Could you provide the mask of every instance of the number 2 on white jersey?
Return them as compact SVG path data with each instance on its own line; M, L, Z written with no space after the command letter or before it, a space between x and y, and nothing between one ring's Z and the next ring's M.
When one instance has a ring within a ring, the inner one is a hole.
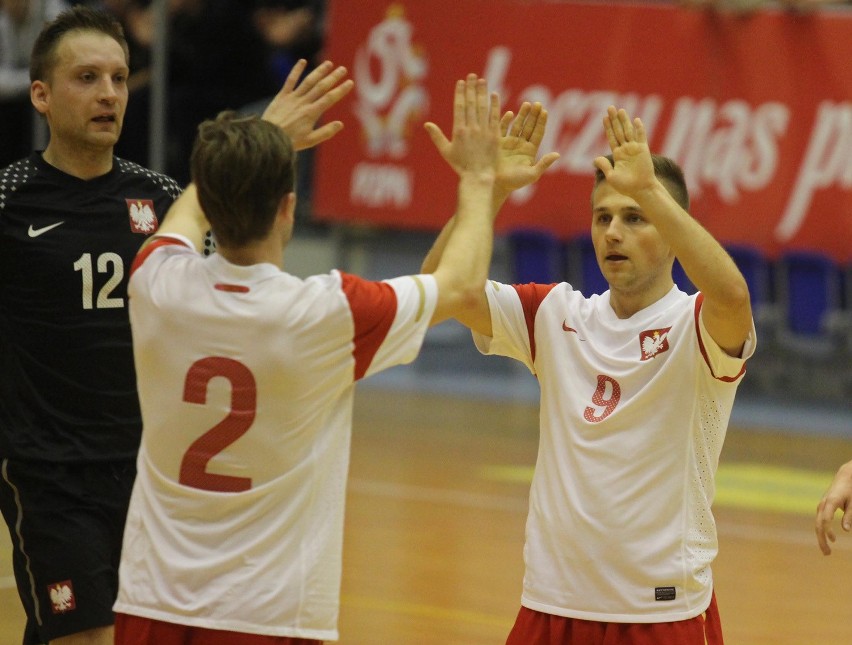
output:
M208 384L214 377L222 377L228 380L231 386L231 407L227 416L221 421L195 440L189 447L183 457L180 469L179 482L184 485L199 489L217 492L239 492L249 490L253 484L251 478L226 475L207 472L208 462L247 432L254 421L256 410L256 382L250 370L244 365L232 359L221 357L208 357L195 362L190 368L185 379L183 400L190 403L205 404L207 399Z

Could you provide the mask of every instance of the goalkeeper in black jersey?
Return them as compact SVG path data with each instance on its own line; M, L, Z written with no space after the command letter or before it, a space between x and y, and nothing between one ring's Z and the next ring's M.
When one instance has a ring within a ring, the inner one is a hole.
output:
M27 619L24 643L44 643L73 634L86 643L111 643L120 546L141 430L127 308L127 280L131 262L142 242L153 233L180 190L172 179L114 156L128 99L128 52L121 26L108 15L78 6L46 26L34 46L31 62L31 96L35 109L45 117L51 136L45 149L0 170L0 507L11 532L14 572Z

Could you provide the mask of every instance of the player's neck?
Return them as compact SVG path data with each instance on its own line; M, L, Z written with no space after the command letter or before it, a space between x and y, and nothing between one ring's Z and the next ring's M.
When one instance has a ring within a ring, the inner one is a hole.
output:
M231 248L218 244L216 251L232 264L240 266L250 266L265 263L270 263L281 269L283 261L283 249L279 241L269 236L265 240L235 248Z
M42 155L46 162L65 173L81 179L86 180L105 175L112 169L113 159L113 148L80 149L78 146L72 147L51 140Z
M626 319L630 317L661 299L670 291L673 285L673 281L662 281L643 289L632 290L624 289L610 285L610 305L619 319Z

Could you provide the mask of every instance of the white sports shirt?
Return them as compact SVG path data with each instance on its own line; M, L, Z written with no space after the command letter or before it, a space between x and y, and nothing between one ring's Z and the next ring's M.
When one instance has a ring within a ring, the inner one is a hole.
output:
M186 625L248 633L336 641L340 586L345 487L348 470L354 381L416 357L436 304L437 286L429 275L403 277L374 283L336 271L302 281L271 264L236 267L217 254L205 259L192 250L189 242L176 236L155 241L137 258L129 284L130 312L144 432L122 550L117 612Z
M702 295L688 296L674 287L665 297L626 320L618 319L610 306L609 292L587 299L568 284L511 286L492 282L486 286L494 337L473 336L482 353L505 355L523 362L538 378L540 386L540 444L531 490L526 532L523 606L550 614L607 622L666 622L692 618L708 608L712 592L711 564L717 553L717 535L711 505L714 494L714 477L738 382L744 371L744 362L754 351L754 329L740 359L730 357L710 338L701 321Z

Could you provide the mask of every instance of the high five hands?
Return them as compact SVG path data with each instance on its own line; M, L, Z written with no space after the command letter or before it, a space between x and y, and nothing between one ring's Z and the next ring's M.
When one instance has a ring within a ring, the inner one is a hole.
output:
M495 198L501 202L512 191L533 183L538 180L551 165L559 158L559 154L555 152L548 153L536 162L539 148L544 136L547 120L547 111L543 109L540 103L523 103L516 117L511 111L505 113L496 125L499 129L499 153L495 186ZM441 155L458 174L461 168L451 154L452 144L437 125L428 121L424 126L432 141ZM459 112L458 106L459 84L464 82L458 81L456 88L456 106L454 113L453 138L455 138ZM485 80L477 78L476 74L469 74L464 84L476 83L485 91ZM497 107L497 96L492 94L492 118Z
M510 192L536 182L560 156L558 152L549 152L536 161L540 146L545 134L548 114L540 103L523 102L516 117L511 111L506 111L501 120L501 155L499 164L496 190L503 194L498 196L505 198Z
M448 139L434 123L426 122L425 127L441 155L459 175L469 171L486 171L496 174L499 142L499 100L496 93L488 93L486 81L473 74L468 74L465 80L456 81L453 108L452 140Z
M349 93L355 85L352 80L343 80L347 72L346 68L341 66L336 67L329 61L324 62L312 71L299 84L299 79L306 67L307 61L301 58L294 66L288 75L282 88L263 113L262 118L277 125L291 138L295 151L313 147L333 137L343 128L343 123L338 120L327 123L315 129L317 122L324 113Z

